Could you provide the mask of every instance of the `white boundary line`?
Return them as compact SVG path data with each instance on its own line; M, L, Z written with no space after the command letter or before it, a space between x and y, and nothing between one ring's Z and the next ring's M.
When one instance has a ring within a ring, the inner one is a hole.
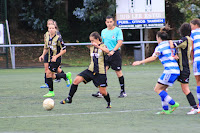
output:
M58 116L68 116L83 115L92 115L105 114L120 113L126 113L135 112L142 111L140 112L145 111L150 111L153 109L139 109L137 110L131 110L117 111L101 112L94 112L80 113L76 113L62 114L58 114L42 115L35 115L29 116L31 115L23 116L14 116L0 117L0 119L6 119L21 118L34 118L45 117L49 117L53 116L51 117ZM192 108L190 107L178 107L181 108ZM154 109L157 110L161 110L160 108L158 109Z

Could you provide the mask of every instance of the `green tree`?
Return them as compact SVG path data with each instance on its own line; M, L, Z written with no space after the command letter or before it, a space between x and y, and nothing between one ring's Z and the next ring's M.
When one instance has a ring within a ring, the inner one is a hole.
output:
M62 0L36 0L38 1L33 0L25 1L27 0L23 1L22 11L19 15L21 19L19 20L27 22L28 26L29 26L36 30L44 30L46 26L46 20L52 17L56 11L57 9L56 7L61 4Z
M78 19L85 20L83 21L89 20L93 22L100 21L104 21L106 16L108 15L112 15L115 16L116 2L115 0L83 0L83 8L81 8L77 7L73 13Z

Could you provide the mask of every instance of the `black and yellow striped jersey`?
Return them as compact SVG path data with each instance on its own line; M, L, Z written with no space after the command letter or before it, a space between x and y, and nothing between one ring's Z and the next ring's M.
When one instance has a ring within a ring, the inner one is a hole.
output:
M44 48L49 49L48 53L49 57L48 58L48 62L50 62L51 58L59 53L60 53L61 49L64 49L62 50L66 49L66 46L64 46L64 41L63 43L62 37L56 34L53 38L50 38L50 35L46 36L45 40L45 44ZM61 62L61 56L57 58L56 62L62 63Z
M178 63L181 71L183 71L187 73L190 73L191 63L192 58L191 60L192 45L192 41L190 37L188 36L185 37L183 37L177 42L173 43L174 47L178 49L178 56L179 58Z
M91 62L88 68L88 70L90 70L92 72L102 74L106 74L105 58L106 53L104 52L100 49L93 46L91 46L90 49ZM98 45L101 47L106 47L106 45L102 43Z

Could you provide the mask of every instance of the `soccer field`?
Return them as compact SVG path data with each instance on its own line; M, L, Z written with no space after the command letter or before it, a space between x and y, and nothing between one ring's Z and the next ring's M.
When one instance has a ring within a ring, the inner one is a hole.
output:
M42 89L39 86L43 84L44 68L20 69L13 70L9 69L0 69L0 132L43 132L52 133L56 132L83 133L158 133L183 133L196 132L200 131L200 115L186 115L190 108L185 95L182 93L179 82L176 82L173 87L170 87L168 93L175 101L180 103L180 107L175 110L171 115L156 115L155 113L161 110L161 104L160 97L152 90L162 72L164 67L159 63L151 63L135 67L129 66L123 66L123 71L125 79L125 85L127 96L126 98L118 98L120 91L118 79L114 71L110 70L108 72L108 85L107 89L110 94L112 103L112 109L106 109L106 101L101 98L95 98L91 96L92 93L96 93L98 89L94 87L93 83L91 82L86 85L82 83L80 84L71 104L61 105L59 102L65 98L68 94L69 90L66 86L64 81L58 83L54 83L55 97L53 98L55 102L55 106L53 110L49 111L44 110L42 106L43 96L49 91L46 88ZM72 71L72 78L74 79L77 74L88 67L62 67L65 72ZM193 74L191 74L190 84L190 88L196 99L196 84Z

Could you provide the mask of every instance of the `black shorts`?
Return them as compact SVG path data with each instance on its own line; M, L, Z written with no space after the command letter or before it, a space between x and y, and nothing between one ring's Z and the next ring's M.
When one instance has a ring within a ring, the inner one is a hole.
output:
M111 56L106 55L105 60L106 67L107 66L109 66L109 69L111 66L112 69L116 71L120 71L122 68L121 69L122 64L122 61L121 56L119 50L116 50L118 51L114 51L116 52Z
M190 73L183 73L181 70L180 75L177 79L178 81L184 84L185 82L185 84L189 84L189 79Z
M60 65L60 63L58 62L49 62L49 67L48 67L51 72L57 72L58 68Z
M106 87L107 85L107 79L106 74L104 74L94 73L90 71L87 69L78 74L80 76L84 78L84 81L83 81L85 84L91 81L92 79L94 84L96 87Z
M48 63L48 52L44 57L44 63Z

